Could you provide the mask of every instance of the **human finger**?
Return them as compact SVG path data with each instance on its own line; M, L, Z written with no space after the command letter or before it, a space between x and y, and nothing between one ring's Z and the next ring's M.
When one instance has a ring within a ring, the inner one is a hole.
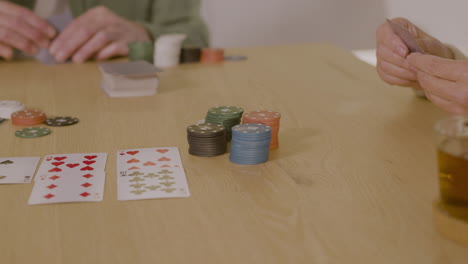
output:
M390 26L388 22L385 22L385 23L378 27L376 34L378 46L383 45L389 48L394 52L402 57L406 57L409 53L409 50L398 35L396 35Z
M105 31L101 31L97 33L94 36L78 50L73 57L73 61L79 63L81 63L85 61L92 56L101 50L110 42L114 39L114 38L112 34Z
M429 93L437 96L445 100L459 104L468 105L468 88L462 85L460 85L456 82L436 77L425 72L418 71L417 76L419 82L423 89Z
M114 42L110 44L109 44L96 55L96 59L99 60L103 60L111 58L117 56L124 56L128 55L128 47L126 43L122 42Z
M397 77L401 79L412 81L417 81L417 78L416 73L409 70L388 62L383 59L379 59L377 63L381 70L390 75Z
M37 46L32 42L16 32L4 27L0 27L0 41L1 41L5 44L22 51L28 54L35 54L38 50Z
M466 62L447 59L431 55L425 55L418 53L413 53L408 56L409 62L411 66L418 69L418 70L443 79L454 81L460 80L464 75L464 74L468 74L468 65Z
M13 52L13 48L12 48L9 46L0 42L0 57L1 57L7 60L11 60L12 59L14 54Z
M18 19L14 17L7 15L0 15L0 27L4 27L16 32L26 38L34 42L38 46L45 48L49 45L49 39L47 35L43 34L42 32L31 26L23 19Z
M385 72L379 67L377 67L377 71L382 80L392 85L397 85L402 86L415 88L419 88L418 82L414 81L407 80L396 77L389 74Z

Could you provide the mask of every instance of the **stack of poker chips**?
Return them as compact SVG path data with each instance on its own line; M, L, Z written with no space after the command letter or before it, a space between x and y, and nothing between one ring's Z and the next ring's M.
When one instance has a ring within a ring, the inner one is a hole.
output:
M253 165L266 162L269 158L271 135L271 129L269 126L261 124L240 124L242 125L237 125L232 128L232 138L230 154L229 158L231 162L242 165Z
M277 149L279 145L278 136L279 131L281 114L277 112L269 111L254 111L244 114L243 119L244 124L250 123L254 123L267 125L271 127L272 131L272 138L270 146L270 149Z
M186 38L186 34L166 34L168 35L163 35L157 39L154 49L154 64L156 67L165 68L173 67L178 65L180 60L180 55L183 42Z
M244 111L242 108L234 106L221 106L219 107L214 107L209 109L206 116L205 121L206 123L215 124L220 124L224 126L226 130L226 137L229 142L232 136L231 129L234 125L240 124L242 116Z
M0 101L0 118L3 119L10 119L12 114L15 112L17 112L25 109L25 107L23 103L16 101Z
M203 49L201 56L201 62L204 63L219 63L224 61L224 51L223 49L215 48L205 48L207 49Z
M192 125L187 128L187 137L189 145L189 153L196 156L205 157L211 157L221 155L227 152L226 130L223 125L215 124L201 124L197 125Z
M144 41L146 42L140 41L138 42L132 42L128 44L129 53L129 57L128 55L130 61L137 61L141 60L146 61L149 63L153 63L154 45L152 42Z
M185 47L181 49L180 58L180 63L184 64L187 63L193 63L200 62L201 56L201 48L193 47Z
M47 118L45 113L39 110L24 110L15 112L11 115L12 123L13 125L20 126L31 126L43 123Z

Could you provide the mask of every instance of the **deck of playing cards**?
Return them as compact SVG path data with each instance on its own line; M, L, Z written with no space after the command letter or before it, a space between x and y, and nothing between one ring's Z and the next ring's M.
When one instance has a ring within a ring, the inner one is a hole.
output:
M117 156L118 200L133 200L163 198L189 197L190 194L186 177L178 149L175 147L165 147L163 148L150 148L126 150L118 151Z
M145 61L132 61L134 62L112 63L103 63L99 65L99 67L103 77L102 82L102 88L109 97L128 97L151 96L156 95L159 82L157 74L159 70L151 64Z
M29 205L42 204L78 202L97 202L103 200L105 180L105 166L107 157L107 153L91 153L89 154L64 154L47 156L43 161L37 173L34 181L35 183L29 201Z

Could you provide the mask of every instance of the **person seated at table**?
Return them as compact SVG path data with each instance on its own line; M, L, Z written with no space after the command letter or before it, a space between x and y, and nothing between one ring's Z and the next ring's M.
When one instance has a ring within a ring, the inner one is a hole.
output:
M70 59L75 62L80 63L92 58L102 60L117 56L128 56L127 43L137 41L148 41L157 39L161 34L182 33L187 35L186 45L205 47L208 43L208 31L199 13L200 0L151 0L147 1L119 0L18 0L4 1L0 0L0 57L9 60L14 57L14 48L30 55L36 54L40 48L48 48L49 52L60 62ZM59 35L55 30L45 19L32 11L35 3L37 10L46 10L49 6L49 14L43 14L44 18L71 10L75 18Z
M377 71L382 80L390 84L395 85L410 87L418 89L423 89L428 99L436 105L445 110L451 113L458 114L464 114L468 113L468 63L464 54L454 47L443 43L419 28L408 20L403 18L398 18L391 20L405 27L414 35L426 54L416 53L411 54L403 42L394 32L387 22L379 26L376 33L377 45Z

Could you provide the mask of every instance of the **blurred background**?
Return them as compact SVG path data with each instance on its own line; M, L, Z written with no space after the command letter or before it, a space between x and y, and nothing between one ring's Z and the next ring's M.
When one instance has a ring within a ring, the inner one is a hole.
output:
M464 34L463 26L468 24L468 1L456 0L437 1L433 0L202 0L202 12L210 29L212 46L227 47L257 46L313 42L330 42L344 48L352 50L361 49L371 49L375 47L375 31L378 25L384 22L385 18L406 17L434 36L444 42L460 45L468 44L468 34Z

